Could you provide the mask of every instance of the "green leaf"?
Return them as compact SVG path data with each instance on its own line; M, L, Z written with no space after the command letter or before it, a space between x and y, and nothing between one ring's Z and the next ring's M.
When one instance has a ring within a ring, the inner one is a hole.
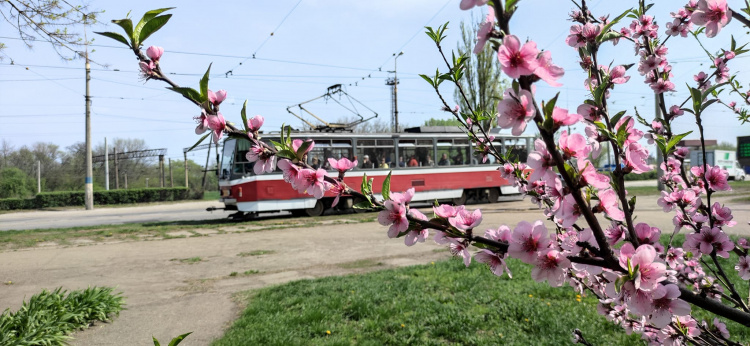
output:
M210 130L208 133L203 136L192 146L187 150L187 152L191 151L197 146L201 143L211 134Z
M124 19L116 20L112 20L112 24L113 23L121 27L125 32L131 40L131 42L135 41L133 38L133 27L132 22L130 19L126 18Z
M389 171L389 173L383 183L381 193L385 201L386 200L390 199L390 183L392 171Z
M241 110L241 118L243 122L243 126L244 126L246 133L248 130L247 119L246 112L247 100L245 100L243 104L243 106Z
M150 20L144 25L139 33L138 43L141 45L145 42L147 38L160 29L167 23L170 18L171 18L172 14L166 14L168 15L159 16L154 18Z
M374 206L373 205L369 199L369 196L368 199L365 200L355 204L353 206L354 209L370 209Z
M431 77L428 76L423 74L418 75L423 78L426 82L427 81L434 89L435 85Z
M711 105L716 102L720 100L717 99L711 99L702 104L701 108L701 112L702 112Z
M201 79L199 83L200 89L201 102L206 101L208 98L208 88L209 74L211 69L212 63L210 63L208 68L204 75Z
M692 133L692 131L687 132L682 134L674 135L667 144L667 148L669 152L670 151L672 150L670 149L677 145L677 143L683 139L685 137Z
M188 99L196 102L201 103L202 101L200 93L196 90L188 87L168 87L167 89L174 91L180 94L184 97Z
M519 0L506 0L505 5L505 12L514 12L517 7L517 3L521 1Z
M142 41L136 41L136 39L140 39L141 35L141 32L147 23L153 19L158 15L166 11L173 9L175 7L170 7L168 8L163 8L149 11L144 14L139 22L136 26L132 31L132 35L134 43L134 46L140 46Z
M308 149L313 143L313 141L303 141L296 153L297 158L298 158L301 160Z
M126 38L121 35L117 33L111 32L94 32L97 34L111 38L120 42L128 46L129 47L131 47L130 43Z
M284 150L285 148L285 146L278 142L271 140L270 141L270 142L277 150L278 151Z
M559 91L554 97L545 104L543 106L543 110L545 117L550 118L551 118L552 114L558 98L559 96Z
M178 336L171 340L171 341L168 346L176 346L185 339L188 335L192 334L192 332L189 332Z
M701 92L698 88L689 87L690 92L693 103L693 109L695 113L696 114L700 114L702 102L703 102L703 97Z
M728 84L728 82L724 82L724 83L717 84L712 86L707 89L702 94L702 100L704 100L708 97L707 96L712 94L716 89Z
M160 344L158 340L153 336L152 337L154 345L155 346L160 346Z
M281 149L283 150L279 150L276 154L277 157L286 158L292 160L297 158L296 153L293 152L293 151L286 149Z
M664 157L668 156L668 154L666 144L664 140L661 136L657 136L659 137L655 138L655 142L659 148L662 153L663 153Z
M620 111L614 116L610 119L610 126L615 127L617 123L622 117L626 112L627 111Z
M604 34L608 33L610 29L627 15L633 10L632 9L627 10L604 26L601 31L600 37L604 36ZM605 41L604 39L600 40L598 37L597 40L599 42Z

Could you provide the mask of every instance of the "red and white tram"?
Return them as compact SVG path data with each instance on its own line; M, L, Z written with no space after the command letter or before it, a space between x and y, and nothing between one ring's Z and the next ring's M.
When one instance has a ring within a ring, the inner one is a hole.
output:
M357 189L361 184L363 174L375 178L373 188L375 193L379 193L384 179L391 170L391 190L401 192L414 186L416 192L413 201L450 201L457 204L464 204L468 200L496 202L501 194L518 194L518 189L511 186L497 171L498 166L491 156L484 165L478 155L474 155L472 147L465 134L456 128L442 127L421 127L408 129L403 133L337 133L299 132L293 133L293 138L314 139L315 146L308 154L308 165L329 170L332 178L338 174L328 166L328 158L338 159L344 157L358 160L358 167L346 174L345 183ZM265 175L254 175L251 162L244 158L251 142L239 139L227 139L224 143L219 172L219 186L225 209L239 211L234 216L253 216L260 212L290 211L296 214L320 215L330 208L335 195L328 193L319 201L307 194L299 193L283 180L280 170ZM512 136L495 133L493 145L525 162L533 141L533 136ZM342 197L336 209L349 209L357 202L351 197ZM278 140L278 134L266 134L262 140Z

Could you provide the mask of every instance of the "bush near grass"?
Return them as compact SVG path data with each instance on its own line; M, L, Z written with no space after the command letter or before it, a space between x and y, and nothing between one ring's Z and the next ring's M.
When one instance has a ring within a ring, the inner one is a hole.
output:
M123 308L123 297L118 293L113 293L114 288L106 287L91 287L84 290L77 290L68 292L59 288L52 291L44 290L40 293L33 295L17 312L12 312L7 308L0 316L0 345L65 345L67 340L71 339L70 332L87 327L96 321L108 321L111 315L118 315Z
M128 204L137 203L170 201L183 200L193 198L202 198L202 196L197 196L183 187L176 188L121 189L120 190L94 191L94 205ZM51 207L84 206L84 192L78 191L71 191L69 192L59 192L41 193L30 199L0 199L0 210L31 209L47 208Z
M432 264L353 275L298 281L248 292L248 304L243 314L214 346L246 344L281 345L293 344L332 345L356 344L369 345L398 344L437 345L450 344L483 345L550 345L571 344L573 330L578 327L589 342L595 345L645 345L638 334L629 334L596 312L597 299L589 293L580 296L571 287L553 288L546 283L538 283L530 278L530 266L512 258L507 261L514 278L494 276L485 265L474 262L467 268L456 258ZM748 282L739 279L733 267L738 259L734 254L728 259L719 259L740 292L748 292ZM750 339L750 329L722 318L735 340L747 344ZM715 315L695 308L693 315L699 320L712 321ZM682 244L685 235L680 234L675 237L674 244ZM668 233L660 239L665 246L669 240Z

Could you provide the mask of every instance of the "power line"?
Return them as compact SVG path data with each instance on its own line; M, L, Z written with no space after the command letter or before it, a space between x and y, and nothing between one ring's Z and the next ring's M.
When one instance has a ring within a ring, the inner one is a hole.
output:
M250 59L255 59L258 52L274 34L283 24L286 20L294 11L303 0L299 0L291 10L286 14L282 20L270 34L256 49L253 53L251 57L248 57L243 60L237 65L226 72L225 75L228 76L233 74L233 70L237 68Z

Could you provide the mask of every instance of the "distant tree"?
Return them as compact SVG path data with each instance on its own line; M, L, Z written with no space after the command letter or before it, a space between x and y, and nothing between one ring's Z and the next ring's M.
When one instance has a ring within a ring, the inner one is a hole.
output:
M707 147L707 149L714 150L723 150L736 151L737 149L736 145L730 142L727 142L723 141L714 146Z
M31 190L32 182L30 182L27 175L20 169L13 167L7 167L0 170L0 198L23 198L31 196Z
M461 22L462 41L458 45L458 53L466 55L469 59L466 65L464 76L459 83L466 94L467 102L456 87L454 94L454 99L460 106L462 111L477 110L483 110L495 115L498 101L502 99L503 90L507 87L507 81L501 77L501 72L495 51L487 47L479 54L473 54L473 50L476 43L477 32L482 21L476 21L473 17L469 24ZM495 123L490 124L490 119L483 124L487 129Z
M7 167L9 164L8 160L10 156L15 150L15 149L10 142L6 139L2 139L2 142L0 142L0 169Z
M383 119L379 118L375 118L355 126L354 125L353 131L356 133L387 133L391 132L391 127L390 123ZM355 116L351 117L340 118L335 122L339 123L353 123L361 118ZM410 126L403 123L399 125L399 133L405 128Z
M460 122L454 118L446 119L442 119L430 118L424 122L424 126L461 126Z
M15 31L14 35L21 39L28 48L32 48L35 42L45 42L50 43L60 56L66 59L76 58L85 49L81 48L87 44L86 38L77 31L79 26L86 24L90 25L96 23L98 11L90 11L86 5L71 5L67 1L51 0L0 0L0 13L2 17ZM0 41L0 54L7 45ZM7 33L3 36L12 35Z

